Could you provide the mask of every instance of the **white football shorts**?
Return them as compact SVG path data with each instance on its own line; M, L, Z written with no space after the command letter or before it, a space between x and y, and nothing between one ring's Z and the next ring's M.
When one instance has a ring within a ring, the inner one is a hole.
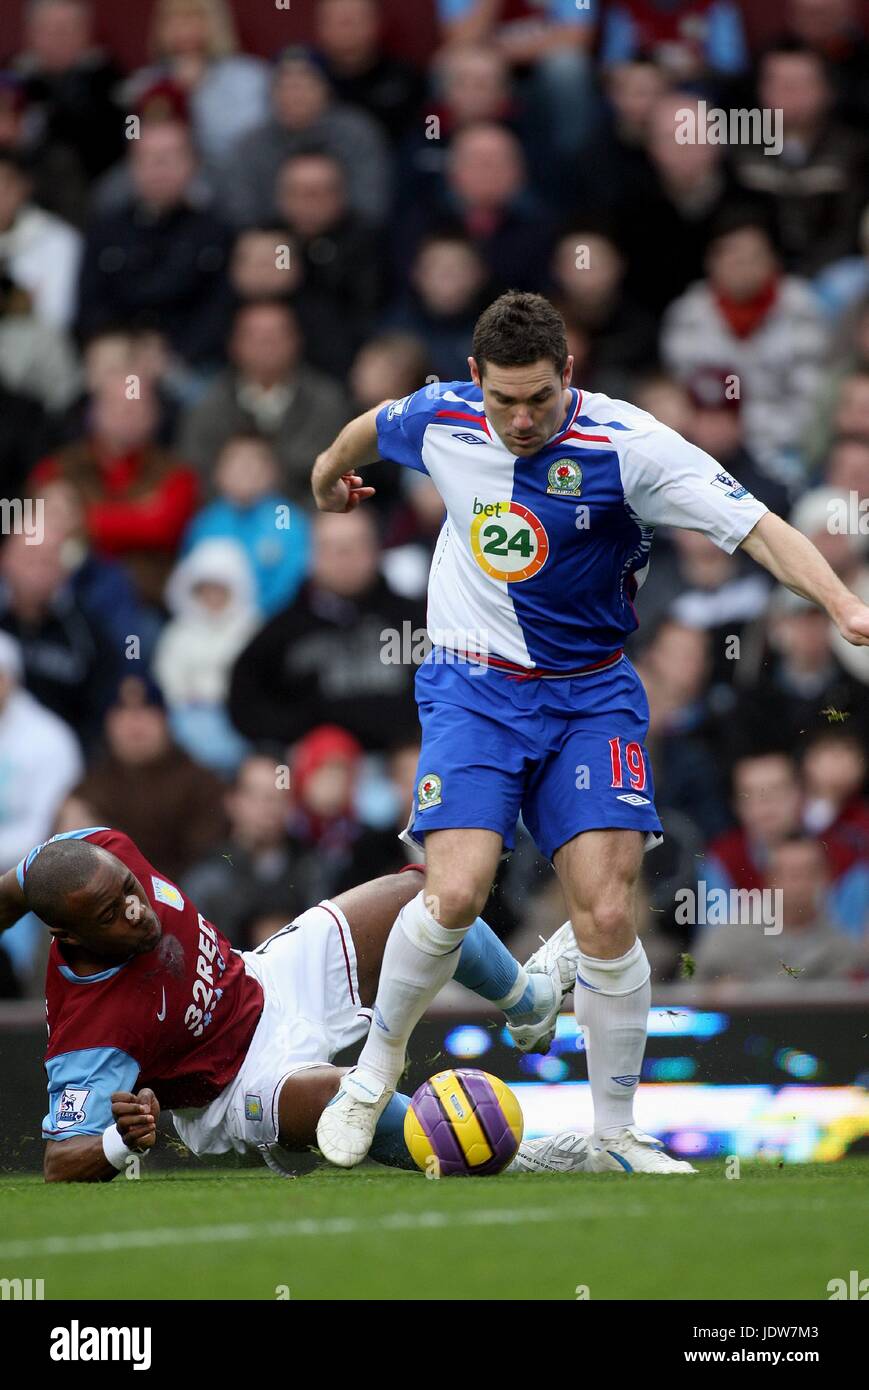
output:
M183 1142L196 1155L259 1150L270 1167L281 1170L283 1166L269 1154L278 1137L278 1101L284 1081L296 1072L330 1062L336 1054L363 1038L371 1025L371 1010L360 1005L355 948L346 918L335 904L326 899L280 930L255 950L241 953L247 971L261 982L264 994L264 1009L239 1073L206 1108L173 1111L174 1126Z

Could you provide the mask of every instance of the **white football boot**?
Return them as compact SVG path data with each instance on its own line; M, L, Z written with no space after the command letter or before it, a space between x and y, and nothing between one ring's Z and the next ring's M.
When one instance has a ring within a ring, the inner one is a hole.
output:
M507 1029L516 1047L523 1052L547 1053L554 1038L557 1020L565 998L573 990L579 961L579 951L571 923L567 922L555 932L524 964L529 975L547 975L553 987L553 1004L536 1023L507 1024Z
M523 1141L514 1160L505 1171L509 1172L540 1173L564 1173L586 1171L590 1146L590 1136L576 1131L564 1131L554 1135Z
M667 1154L661 1141L641 1131L634 1125L624 1128L616 1137L600 1141L594 1140L590 1143L587 1167L587 1172L610 1172L671 1174L696 1173L697 1169L687 1162L674 1159Z
M317 1127L317 1144L324 1157L332 1164L346 1168L356 1166L365 1159L373 1142L376 1126L394 1091L368 1073L357 1068L343 1076L338 1091L322 1112Z

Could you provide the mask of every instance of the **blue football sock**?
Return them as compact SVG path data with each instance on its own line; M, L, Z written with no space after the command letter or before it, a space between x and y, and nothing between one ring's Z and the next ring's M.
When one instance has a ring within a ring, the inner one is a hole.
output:
M410 1097L396 1092L390 1100L379 1119L369 1153L371 1158L382 1164L403 1169L416 1169L416 1165L407 1148L404 1138L404 1116L410 1104Z
M459 961L454 977L458 982L489 1001L498 1002L508 999L515 988L522 968L484 920L478 917L463 939ZM535 1005L535 993L529 981L524 990L504 1011L509 1019L533 1012Z

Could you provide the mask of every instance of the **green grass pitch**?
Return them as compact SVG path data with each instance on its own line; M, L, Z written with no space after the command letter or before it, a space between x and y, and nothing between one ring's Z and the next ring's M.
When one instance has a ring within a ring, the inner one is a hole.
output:
M311 1299L573 1299L585 1287L591 1299L828 1299L827 1282L866 1269L869 1252L869 1157L832 1164L795 1166L743 1162L739 1179L726 1179L724 1163L707 1163L697 1177L520 1175L435 1181L370 1165L349 1173L321 1169L288 1181L257 1170L221 1171L189 1170L94 1186L45 1185L34 1177L0 1179L0 1278L44 1278L46 1299L109 1298L302 1300Z

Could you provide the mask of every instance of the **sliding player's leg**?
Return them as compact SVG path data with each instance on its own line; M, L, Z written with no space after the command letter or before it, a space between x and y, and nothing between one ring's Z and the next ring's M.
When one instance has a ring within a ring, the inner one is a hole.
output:
M378 1118L387 1105L405 1065L405 1052L411 1033L430 1003L456 972L461 946L487 899L502 849L502 836L488 829L434 829L426 834L426 886L399 912L385 948L371 1028L356 1069L343 1080L336 1096L324 1112L317 1130L318 1143L326 1158L340 1166L351 1167L363 1159L370 1148Z
M595 1135L589 1165L591 1171L693 1172L691 1165L669 1158L658 1141L638 1130L634 1122L634 1099L641 1073L646 1043L651 992L649 963L636 931L636 897L643 852L643 834L628 829L607 829L582 832L555 853L554 864L565 895L580 949L574 1004L576 1019L585 1032L588 1070L594 1108Z

